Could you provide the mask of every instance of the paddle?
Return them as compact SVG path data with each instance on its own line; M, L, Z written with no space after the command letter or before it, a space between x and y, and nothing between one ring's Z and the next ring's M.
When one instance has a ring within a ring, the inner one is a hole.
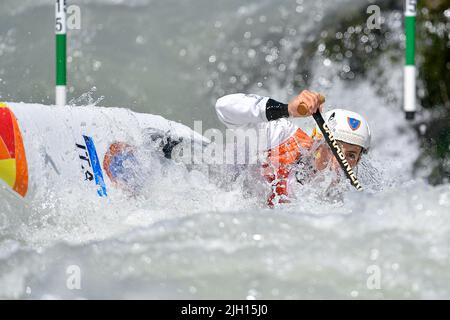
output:
M350 181L353 186L359 191L362 191L363 189L355 174L350 165L347 161L345 155L342 151L339 145L335 139L332 133L325 122L319 110L317 110L313 115L313 116L325 139L344 172L346 176ZM298 111L301 113L306 109L305 105L301 104ZM321 94L320 98L320 102L322 105L325 101L325 98ZM301 107L304 110L300 110Z

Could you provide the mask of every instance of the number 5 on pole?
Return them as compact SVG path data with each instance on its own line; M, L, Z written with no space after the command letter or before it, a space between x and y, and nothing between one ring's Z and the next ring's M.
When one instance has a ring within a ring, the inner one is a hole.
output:
M66 37L66 0L56 0L55 9L55 22L56 44L56 81L55 102L57 106L66 106L66 44L67 46Z

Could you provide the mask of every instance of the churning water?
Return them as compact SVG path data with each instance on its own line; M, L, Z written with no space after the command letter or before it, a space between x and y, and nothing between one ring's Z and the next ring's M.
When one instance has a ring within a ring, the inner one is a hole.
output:
M319 40L323 19L332 19L349 6L360 6L365 13L366 1L248 1L172 0L98 1L71 1L81 7L82 29L73 31L70 40L69 80L74 104L88 104L92 95L104 96L101 105L122 106L164 116L191 126L194 120L203 120L204 128L219 127L213 108L214 100L223 94L240 91L264 94L285 101L295 93L292 85L299 60L309 64L311 88L325 93L328 107L343 107L359 111L369 119L373 133L373 149L358 172L367 192L345 191L342 202L328 202L320 199L320 185L297 190L297 201L275 210L265 208L257 197L246 196L240 181L222 188L209 181L201 171L189 171L177 164L164 171L157 159L147 159L147 184L143 196L131 199L119 194L101 203L97 198L84 198L75 192L66 193L51 185L46 195L24 204L5 190L0 190L0 298L210 298L260 299L321 298L450 298L450 273L448 266L450 247L450 185L429 186L422 177L412 175L413 162L420 153L415 135L404 120L398 104L387 103L368 80L350 84L335 77L334 64L318 55L301 51L305 43ZM53 78L53 8L52 1L6 1L0 3L0 96L2 100L52 104ZM400 99L402 66L381 60L378 68L388 75L388 86ZM81 271L81 290L68 290L67 280L74 265ZM399 35L402 22L394 15L390 22ZM313 125L311 119L299 122L309 133ZM379 286L373 286L373 275L379 276ZM97 91L81 96L95 86Z

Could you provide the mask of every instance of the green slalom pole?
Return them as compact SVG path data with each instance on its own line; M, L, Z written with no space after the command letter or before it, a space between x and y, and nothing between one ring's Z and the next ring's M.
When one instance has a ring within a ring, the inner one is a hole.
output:
M404 110L406 119L410 120L414 119L416 110L416 78L415 55L415 36L416 14L417 0L405 0L405 10L404 14L405 18L405 30L406 38L405 55L404 78Z
M55 18L56 46L56 80L55 103L58 106L65 106L66 104L66 56L67 49L66 30L66 0L56 0L55 9Z

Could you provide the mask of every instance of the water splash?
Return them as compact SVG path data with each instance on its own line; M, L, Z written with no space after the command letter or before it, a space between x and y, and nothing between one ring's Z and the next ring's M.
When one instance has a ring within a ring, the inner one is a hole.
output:
M97 98L94 97L96 93L97 89L94 85L89 91L84 93L80 96L77 98L73 98L69 101L68 105L73 106L79 105L86 106L95 106L99 105L100 102L104 100L105 97L103 95Z

